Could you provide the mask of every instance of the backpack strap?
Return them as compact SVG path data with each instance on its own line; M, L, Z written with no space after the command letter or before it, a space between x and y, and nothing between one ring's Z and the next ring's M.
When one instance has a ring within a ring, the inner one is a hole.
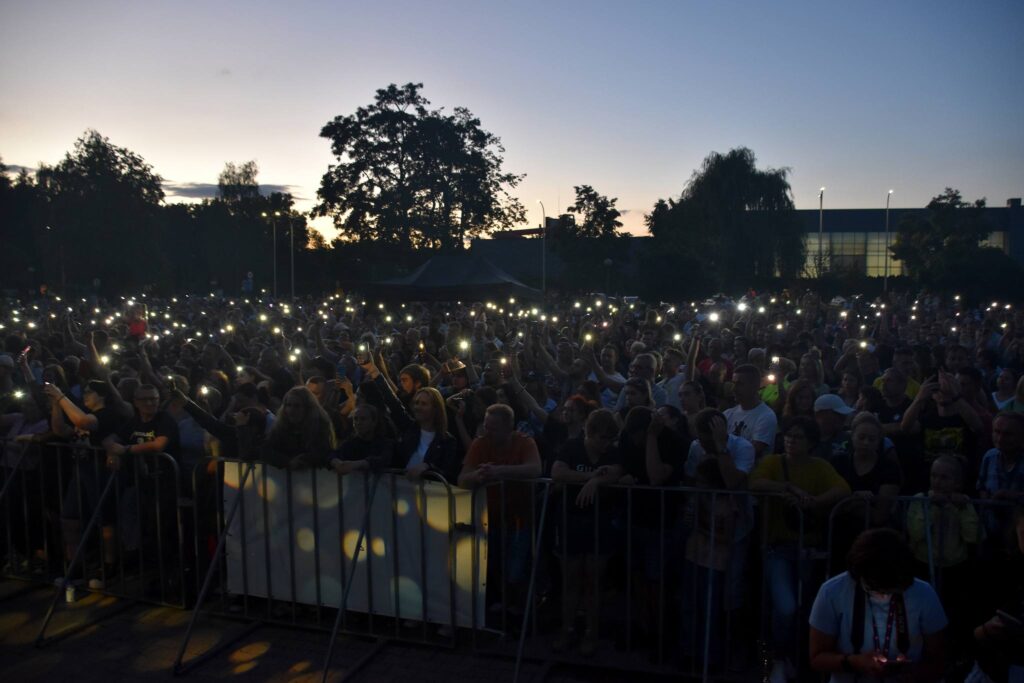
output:
M865 595L860 583L860 581L855 581L854 600L852 616L851 632L850 636L854 654L858 654L862 652L864 637L865 613Z

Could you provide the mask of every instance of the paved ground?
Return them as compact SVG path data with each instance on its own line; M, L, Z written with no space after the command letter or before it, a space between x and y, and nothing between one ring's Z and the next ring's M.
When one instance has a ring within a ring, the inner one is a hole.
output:
M70 605L61 601L47 634L56 636L68 629L69 634L37 649L33 644L54 591L12 581L0 582L0 680L7 682L72 680L76 683L173 680L184 681L318 681L329 635L322 632L262 626L180 678L172 677L171 668L191 614L175 609L128 603L93 593ZM391 643L379 647L371 640L342 637L337 643L330 680L417 683L456 681L470 683L500 683L513 680L514 662L506 657L475 656L464 651ZM538 662L525 662L519 680L564 683L579 681L639 681L646 677L595 667L563 666L546 667ZM201 616L187 656L198 654L244 630L241 623ZM348 677L353 667L368 656L364 666Z

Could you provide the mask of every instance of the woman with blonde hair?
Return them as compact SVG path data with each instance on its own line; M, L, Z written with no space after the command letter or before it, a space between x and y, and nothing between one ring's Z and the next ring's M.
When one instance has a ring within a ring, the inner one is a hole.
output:
M413 393L411 404L407 410L385 379L371 356L367 356L366 362L361 365L362 369L378 388L393 421L398 428L400 436L395 449L392 465L405 470L409 478L420 478L430 471L439 474L451 482L456 482L462 465L458 439L449 433L447 415L444 398L435 387L421 387Z

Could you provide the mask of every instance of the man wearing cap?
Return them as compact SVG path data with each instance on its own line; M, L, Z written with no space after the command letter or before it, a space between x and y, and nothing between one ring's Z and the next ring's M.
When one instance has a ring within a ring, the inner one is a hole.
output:
M850 433L845 427L848 416L855 410L846 405L842 398L835 394L824 394L816 399L814 405L815 419L819 426L821 434L821 439L815 454L830 461L837 456L848 453L850 449Z

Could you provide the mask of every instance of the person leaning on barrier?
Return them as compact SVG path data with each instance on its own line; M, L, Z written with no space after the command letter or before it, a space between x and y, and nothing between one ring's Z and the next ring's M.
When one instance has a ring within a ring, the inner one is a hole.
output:
M1024 413L1002 412L993 421L993 448L988 451L982 459L977 482L977 489L981 498L1024 505ZM1006 508L987 507L983 516L990 546L1002 546L1010 518Z
M329 467L339 474L345 475L355 472L380 471L388 467L393 459L394 442L384 435L379 414L375 406L364 404L356 407L351 416L353 431L352 436L341 444L336 454L332 455L329 460Z
M83 390L83 401L84 411L54 385L44 385L44 393L49 397L51 405L51 428L57 436L70 437L76 432L88 435L90 444L97 447L101 445L104 438L117 430L124 417L120 410L106 404L112 393L109 384L96 380L88 381Z
M136 410L135 416L123 424L117 432L104 439L104 445L107 450L107 465L115 469L120 468L122 458L145 454L167 453L177 460L179 456L179 436L177 424L170 415L159 409L159 393L154 385L141 385L136 391L133 398Z
M108 407L107 402L114 390L106 381L90 380L83 388L84 411L76 405L53 384L44 385L44 392L49 397L51 406L50 422L53 433L61 437L83 436L82 444L95 449L102 448L104 440L118 431L123 421L121 411L112 405ZM99 500L101 488L97 472L91 460L92 451L77 448L74 452L78 457L65 490L61 524L66 557L71 559L81 539L82 527L88 519ZM112 566L116 558L114 542L116 510L112 498L108 498L103 510L101 533L103 538L103 562Z
M304 386L298 386L286 391L280 412L266 437L258 447L259 459L276 468L301 469L326 466L331 452L336 446L334 431L328 416L310 391Z
M822 584L814 601L810 617L809 655L811 668L816 671L831 674L830 683L844 683L856 681L939 681L945 673L944 632L947 620L938 596L928 583L914 578L913 557L907 545L895 530L873 529L859 535L847 556L848 570Z
M598 555L594 545L595 521L600 527L599 535L607 540L610 536L609 518L606 514L595 520L594 502L601 486L617 482L624 471L614 444L619 429L612 411L605 409L593 410L586 421L583 433L566 441L552 466L551 478L557 483L569 485L564 493L556 494L555 500L564 504L564 528L561 523L562 516L558 514L558 546L555 553L565 558L563 607L561 637L551 645L556 651L566 649L575 637L574 626L577 613L581 606L585 614L586 628L580 648L581 654L587 655L595 652L600 599L594 592L595 583L602 580L607 559L614 548L607 542Z
M805 589L810 573L810 561L805 551L821 543L824 518L835 504L850 493L849 486L826 460L810 455L820 438L817 424L813 418L795 417L783 421L784 454L765 455L750 474L750 489L755 492L784 494L781 499L774 496L767 499L764 506L767 550L765 569L771 616L771 644L774 651L772 682L789 677L796 648L797 607L799 603L797 589L801 578Z
M528 484L501 484L487 487L488 517L488 584L500 585L507 590L493 592L518 609L525 592L524 585L528 577L532 520L531 491ZM533 439L514 431L514 413L508 405L494 404L487 408L483 425L484 434L474 441L467 454L458 479L458 486L465 488L473 488L504 480L531 479L540 476L542 467L537 447Z
M459 468L458 440L449 433L444 400L438 390L432 387L423 387L413 394L411 412L407 410L385 379L371 355L367 355L361 367L378 391L392 418L399 430L400 436L394 452L392 466L404 469L410 478L418 478L429 472L438 473L450 482L458 478Z
M536 445L532 439L514 431L514 413L508 405L495 404L487 407L483 427L484 434L475 440L467 454L458 478L459 487L472 488L495 480L506 479L527 479L541 476L541 464Z

